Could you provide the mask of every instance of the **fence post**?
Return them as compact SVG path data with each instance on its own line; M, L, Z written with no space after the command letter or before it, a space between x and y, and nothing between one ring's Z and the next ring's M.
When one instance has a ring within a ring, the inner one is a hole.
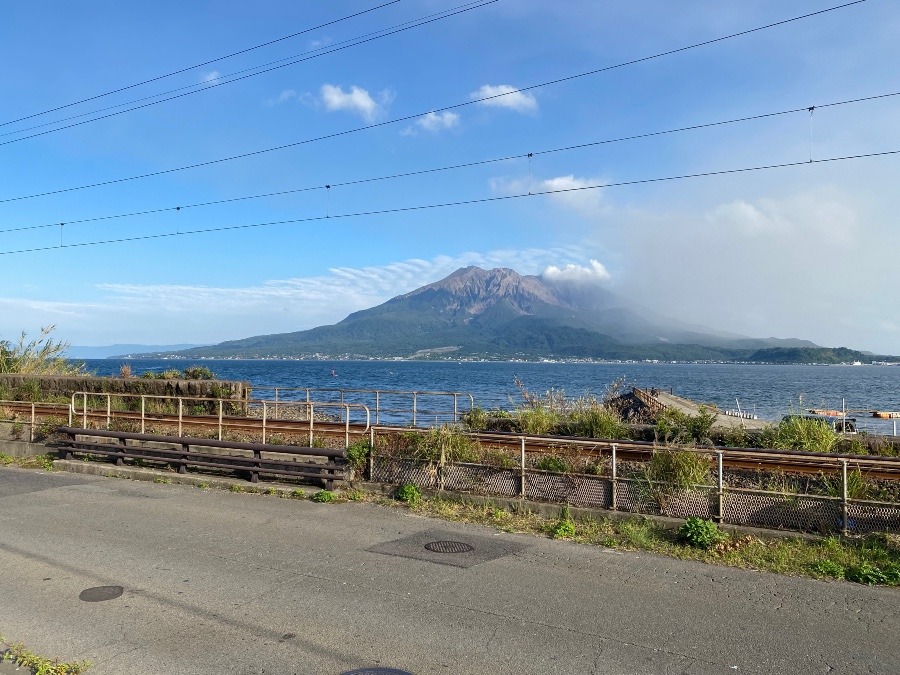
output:
M35 404L33 401L31 404L31 419L29 427L29 442L34 442L34 432L36 419ZM69 422L70 426L71 426L71 421Z
M526 461L525 446L525 438L521 436L520 441L520 497L525 498L526 488L525 463Z
M716 451L717 457L718 510L717 522L720 524L724 522L725 502L724 482L723 473L723 451L720 450Z
M346 417L345 422L345 449L350 445L349 441L350 433L350 405L345 405L344 409Z
M308 402L307 408L307 412L309 424L309 430L308 441L309 447L313 447L314 433L314 404Z
M375 409L376 407L375 425L379 424L380 402L380 391L376 390L375 395Z
M183 400L180 396L178 399L178 435L179 437L183 436Z
M146 406L145 407L146 400L144 395L141 395L141 434L145 433Z
M848 464L848 460L842 458L841 462L842 466L842 534L846 537L849 533L848 492L848 477L847 472Z
M263 404L262 415L262 443L265 444L266 442L266 433L267 411L267 404L265 400L261 403Z
M417 419L417 397L416 392L413 392L413 409L412 426L415 427Z
M279 400L279 396L278 387L275 387L274 390L275 394L274 409L274 417L277 421L279 413L279 405L278 407Z
M222 441L223 433L223 401L224 400L220 399L218 409L218 440Z
M107 400L107 412L106 429L109 430L111 426L111 395L107 394L106 398Z
M616 511L617 509L617 444L613 443L611 446L611 510Z
M83 421L82 428L87 428L87 399L88 401L87 393L83 393Z
M437 474L437 488L443 491L445 484L445 478L444 478L446 458L446 449L444 444L442 443Z
M453 393L454 413L454 423L459 422L458 406L457 393Z

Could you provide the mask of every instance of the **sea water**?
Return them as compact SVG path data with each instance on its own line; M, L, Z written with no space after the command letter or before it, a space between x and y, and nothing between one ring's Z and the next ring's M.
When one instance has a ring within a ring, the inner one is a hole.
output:
M246 381L259 390L253 396L271 397L262 387L329 389L363 389L458 392L472 395L477 406L513 408L524 402L517 380L531 393L542 394L552 389L573 397L587 395L602 396L611 383L622 378L626 387L659 388L699 402L712 403L722 409L739 409L768 420L776 420L785 414L811 408L900 411L900 366L836 366L657 363L574 363L417 361L127 360L106 359L85 361L88 370L100 376L117 375L123 363L129 364L135 377L147 372L198 365L206 366L220 379ZM873 430L892 433L893 421L875 421L858 412L851 413Z

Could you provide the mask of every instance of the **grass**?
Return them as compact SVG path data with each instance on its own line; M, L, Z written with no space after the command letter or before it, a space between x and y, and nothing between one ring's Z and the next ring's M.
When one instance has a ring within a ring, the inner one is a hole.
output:
M37 655L26 648L22 642L7 645L7 650L2 653L2 660L14 663L17 667L27 668L36 675L78 675L87 671L93 665L88 661L67 663ZM5 638L0 634L0 643L7 644Z
M11 456L4 453L0 453L0 466L16 466L21 468L34 469L43 469L49 471L53 470L54 455L50 454L25 456Z
M900 535L875 534L853 539L764 538L724 532L706 547L693 545L679 531L664 527L654 520L637 516L625 519L595 518L576 518L564 506L556 518L543 516L526 510L509 511L494 504L477 504L423 496L413 503L385 499L379 495L367 495L364 501L409 509L421 515L453 521L489 526L505 532L517 532L628 551L646 551L679 559L826 580L843 580L900 587Z

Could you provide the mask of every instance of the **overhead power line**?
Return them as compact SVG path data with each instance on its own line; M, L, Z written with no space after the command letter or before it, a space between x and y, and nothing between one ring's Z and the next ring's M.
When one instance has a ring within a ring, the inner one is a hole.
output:
M53 190L15 197L0 199L0 203L5 203L30 199L111 185L189 170L237 160L344 136L376 128L413 120L429 113L444 112L496 99L514 92L506 93L483 97L381 122L272 147L173 168L73 187ZM866 2L866 0L854 0L850 2L772 23L651 55L520 88L514 91L522 92L561 83L617 69L720 42L816 16Z
M71 225L149 215L287 195L398 179L475 167L496 163L617 143L656 137L799 113L805 113L812 109L821 109L900 96L900 91L826 103L813 106L805 106L723 120L582 143L460 163L456 164L338 182L332 182L284 190L194 203L152 208L143 210L78 219L66 219L44 224L2 229L0 233L8 233L59 227L60 222Z
M210 90L347 49L403 32L498 2L500 0L476 0L466 4L337 43L332 45L234 72L207 82L194 83L167 91L111 106L54 121L3 133L0 136L14 135L111 110L117 110L114 112L1 142L0 147L80 126Z
M746 173L837 162L851 160L900 155L900 150L887 151L739 168L694 173L583 186L536 191L515 194L384 209L274 221L207 228L164 233L142 235L110 239L14 250L0 251L0 255L8 255L74 248L153 240L192 235L252 229L282 225L397 214L445 208L501 202L530 197L579 192L609 188L667 182L672 181Z
M132 89L218 62L315 31L383 8L400 2L402 0L390 0L379 5L336 19L278 38L199 63L170 72L69 103L4 122L0 123L0 126L5 126L30 119Z

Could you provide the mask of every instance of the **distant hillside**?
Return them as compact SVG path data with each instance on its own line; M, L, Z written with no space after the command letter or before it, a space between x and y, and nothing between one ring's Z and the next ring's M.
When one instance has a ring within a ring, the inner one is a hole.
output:
M65 357L71 359L93 359L116 358L127 358L131 355L150 352L170 352L200 347L204 345L190 344L160 345L115 344L104 346L71 346L66 350Z
M597 285L554 281L538 276L523 276L510 269L485 270L475 266L458 270L446 278L390 300L378 306L353 313L339 323L303 331L253 337L184 350L148 350L139 356L174 356L188 358L464 358L510 359L565 358L697 361L702 360L783 363L838 363L872 359L871 355L843 348L822 348L807 340L747 337L688 324L643 309Z

